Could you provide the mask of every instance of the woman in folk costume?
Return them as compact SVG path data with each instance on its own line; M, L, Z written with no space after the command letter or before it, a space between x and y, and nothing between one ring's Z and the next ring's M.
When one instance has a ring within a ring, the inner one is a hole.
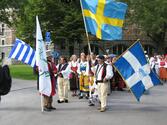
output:
M166 75L167 77L167 72L165 67L167 64L166 59L165 61L165 57L163 54L160 58L159 63L159 71L160 79L165 82L167 80Z
M95 82L94 78L95 80L94 74L92 70L98 63L97 58L96 60L96 55L93 54L95 53L91 53L90 56L88 54L87 59L88 63L89 77L89 100L92 100L94 94L91 94L95 92L93 90L95 89L94 84L94 80ZM92 106L91 103L90 106Z
M89 88L93 85L94 81L94 74L91 69L93 66L93 62L91 61L91 57L92 56L88 55L87 56L88 70L88 76Z
M77 71L79 75L79 80L80 94L79 99L82 99L83 97L83 93L86 93L86 96L84 96L88 99L89 92L89 88L88 73L88 62L86 61L86 57L85 53L81 53L80 56L80 60L78 66L78 70Z
M94 74L92 70L92 68L96 66L98 63L97 58L96 60L96 55L93 54L95 53L91 53L90 56L88 63L89 67L88 71L89 69L89 76L90 86L92 86L94 82Z
M71 60L70 64L69 62L70 69L71 69L69 78L70 82L70 89L72 92L72 96L77 96L78 84L78 75L77 71L78 67L77 56L76 55L72 55Z
M55 65L52 61L51 51L47 51L46 53L47 57L48 67L50 75L51 81L51 88L52 86L51 95L49 96L43 95L44 99L44 111L47 111L56 110L56 108L52 106L53 98L52 97L56 94L55 87L55 79L54 74L58 73L57 72L57 69Z
M166 76L165 77L167 82L167 53L165 56L165 66L166 72Z
M126 86L125 82L122 78L120 74L119 75L118 70L117 72L115 68L115 74L114 75L115 79L115 83L116 83L115 87L117 87L117 90L120 91L124 91L124 88L126 88ZM117 57L114 57L113 59L113 63L116 61Z
M164 73L165 77L164 75L165 79L165 83L167 80L167 53L165 56L165 60L164 58L165 62L165 67L164 65L165 71L165 75Z

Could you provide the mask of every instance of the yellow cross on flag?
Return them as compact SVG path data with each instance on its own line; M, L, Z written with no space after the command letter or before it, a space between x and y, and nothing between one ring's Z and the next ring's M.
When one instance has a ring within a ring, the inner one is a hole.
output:
M123 3L119 2L116 2L112 0L81 0L83 7L83 12L86 22L86 27L88 31L89 32L97 37L97 38L105 40L114 40L121 39L122 37L122 29L124 21L125 15L127 9L127 5Z

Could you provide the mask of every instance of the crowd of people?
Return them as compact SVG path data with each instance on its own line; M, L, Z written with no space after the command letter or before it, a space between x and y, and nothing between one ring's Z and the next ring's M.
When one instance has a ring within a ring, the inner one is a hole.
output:
M115 69L113 66L113 62L117 59L116 55L98 55L98 56L93 53L89 54L91 55L86 55L85 53L81 53L79 58L75 55L72 55L69 61L63 56L61 56L57 64L53 63L51 55L49 51L48 50L47 55L48 65L50 73L52 84L52 92L50 97L48 97L44 95L44 110L47 111L51 111L57 109L52 106L52 96L55 95L55 89L57 85L58 94L58 98L60 98L56 101L59 103L68 103L69 101L69 88L72 92L72 97L78 96L79 100L85 98L89 100L89 106L93 106L98 105L97 109L101 112L102 112L106 111L107 103L107 96L111 94L111 92L116 90L120 91L124 91L124 88L126 88L126 84L125 83L119 74ZM167 55L159 56L161 55L155 55L152 57L148 58L148 62L150 63L150 67L157 75L162 81L162 83L167 81Z
M56 108L53 107L52 104L53 101L51 97L55 95L55 89L57 85L58 94L58 98L60 98L56 101L59 103L68 103L69 99L69 88L72 92L72 97L76 96L80 99L81 99L85 98L89 100L89 106L94 106L97 101L99 105L98 109L101 113L102 112L106 111L107 101L107 96L110 95L111 91L116 89L123 92L123 88L126 87L124 82L118 73L114 69L112 65L113 62L116 58L116 56L98 55L98 56L93 53L89 55L85 55L85 53L81 53L79 59L76 55L72 55L69 61L63 56L61 56L57 64L53 63L51 54L48 50L47 55L48 64L52 85L52 91L50 97L43 95L44 99L44 110L47 111L55 110Z
M163 83L167 81L167 54L163 55L159 55L155 54L149 58L149 61L151 68L157 75L161 80L162 82Z

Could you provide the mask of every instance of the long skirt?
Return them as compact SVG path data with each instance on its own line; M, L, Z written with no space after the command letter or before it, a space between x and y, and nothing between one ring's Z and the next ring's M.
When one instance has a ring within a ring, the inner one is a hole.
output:
M70 84L70 90L73 91L78 90L78 78L76 74L75 73L71 73Z
M162 66L159 70L160 79L165 80L167 80L167 69L163 67Z
M80 89L81 92L89 92L89 77L85 75L82 75L81 73L79 81Z

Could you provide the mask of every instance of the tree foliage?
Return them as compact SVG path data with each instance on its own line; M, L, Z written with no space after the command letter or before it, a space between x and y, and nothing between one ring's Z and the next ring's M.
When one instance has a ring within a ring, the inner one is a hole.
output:
M28 42L34 42L35 32L36 28L36 24L35 17L38 15L41 25L43 33L43 37L46 31L50 31L51 33L52 41L56 41L56 39L62 38L72 42L76 41L80 42L84 31L82 16L80 8L80 5L78 0L23 0L21 3L19 0L15 0L11 2L10 0L6 0L4 3L5 0L3 0L0 4L2 6L4 6L4 8L0 8L1 11L0 11L4 18L0 20L2 22L4 22L15 28L17 37L18 37ZM11 16L5 9L9 9L8 8L12 9L12 13L9 13L14 15L16 16ZM8 20L10 16L10 18L12 17L12 20Z
M147 36L151 38L152 42L156 43L157 47L161 49L157 51L161 51L164 46L165 42L165 37L167 30L167 13L166 15L167 9L167 0L122 0L126 2L127 2L129 6L129 10L128 19L129 23L134 23L141 27L144 32L146 32Z
M76 40L81 42L81 39L80 39L83 34L83 25L82 16L78 7L78 2L73 2L69 3L63 2L60 0L28 0L25 4L20 10L18 14L18 19L16 23L15 23L17 31L17 35L24 38L25 39L29 39L27 40L32 41L35 33L35 24L36 26L35 20L35 16L38 14L41 25L43 33L47 32L45 31L50 31L52 36L52 40L56 42L56 39L61 38L67 39L67 41L71 41L72 42Z
M17 32L17 36L25 39L28 41L33 41L35 32L35 16L38 14L41 25L43 32L47 31L51 31L52 39L54 42L58 38L64 38L70 41L81 41L82 36L84 33L84 28L82 16L80 8L79 0L11 0L0 0L0 21L5 22L10 25L14 26ZM128 3L128 15L125 17L129 24L136 24L141 27L144 32L146 32L147 36L151 38L153 42L157 44L158 48L162 48L159 45L164 46L167 27L167 0L116 0ZM11 8L13 13L4 11L8 9ZM9 16L13 18L12 20L9 20Z
M22 1L18 0L11 0L13 1L9 0L1 0L0 3L0 22L3 22L9 25L10 26L12 26L13 21L14 23L15 15L17 11L22 5L26 0L20 0Z

